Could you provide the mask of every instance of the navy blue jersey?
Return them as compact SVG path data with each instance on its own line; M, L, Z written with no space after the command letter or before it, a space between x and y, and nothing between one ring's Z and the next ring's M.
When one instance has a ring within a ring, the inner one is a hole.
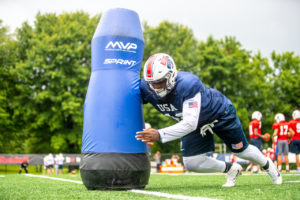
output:
M180 72L179 70L177 77L176 83L173 89L167 96L163 98L159 98L148 86L144 79L141 80L141 91L144 102L148 102L152 104L155 108L163 114L174 118L181 121L183 102L188 99L193 98L197 93L201 92L201 110L199 119L198 124L198 128L208 123L212 122L220 116L225 110L231 102L223 94L218 91L214 89L208 88L204 85L198 77L188 72Z
M184 101L194 97L196 94L201 93L201 108L197 128L196 130L181 138L182 142L182 156L190 156L208 152L210 151L214 151L214 146L213 137L211 134L207 134L204 138L200 134L200 128L204 125L212 122L223 114L228 107L231 103L223 94L216 90L206 87L201 81L198 77L188 72L178 72L176 83L173 89L166 97L162 98L158 97L155 92L151 90L146 82L142 78L140 87L144 103L151 103L158 111L167 116L171 116L179 121L182 120L182 113L183 105Z

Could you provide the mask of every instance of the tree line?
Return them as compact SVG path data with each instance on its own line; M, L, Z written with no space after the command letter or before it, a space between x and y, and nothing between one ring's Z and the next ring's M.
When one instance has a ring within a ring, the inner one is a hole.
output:
M70 13L65 13L58 15L54 13L38 14L32 27L25 21L12 35L0 19L0 153L45 153L49 152L80 153L83 118L83 106L91 70L91 40L102 14L93 16L81 11ZM270 59L263 57L260 52L254 53L243 48L240 42L234 36L227 36L221 39L216 39L211 36L204 41L197 40L191 29L181 24L162 21L159 25L152 27L145 22L142 24L145 43L145 47L142 67L148 57L156 52L165 52L173 57L178 70L191 72L198 76L207 87L215 88L225 94L235 105L247 136L248 136L248 125L253 111L258 110L263 114L262 131L272 133L272 126L275 114L281 112L289 120L294 109L300 109L300 57L292 52L276 53L276 51L270 52ZM176 122L160 114L150 105L144 105L145 121L149 123L155 128L163 128ZM150 148L152 152L159 150L166 153L179 152L179 140L162 145L159 141ZM222 142L216 137L215 142Z

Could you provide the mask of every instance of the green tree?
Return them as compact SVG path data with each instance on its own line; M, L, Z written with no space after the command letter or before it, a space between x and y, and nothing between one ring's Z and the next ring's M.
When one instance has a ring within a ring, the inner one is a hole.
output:
M90 58L91 40L99 20L99 16L90 18L88 14L81 12L74 13L65 13L57 16L56 14L38 14L33 28L29 27L25 22L18 31L17 36L19 43L20 61L16 66L16 72L18 75L18 87L23 92L18 96L16 109L23 117L25 124L24 129L28 135L25 152L80 152L83 115L83 103L88 84L90 72Z
M16 77L14 72L15 64L17 61L17 54L16 47L17 49L17 44L12 35L8 33L8 27L2 25L2 21L0 19L0 83L1 81L0 88L0 152L5 153L14 153L21 152L24 146L22 141L20 141L20 138L23 138L24 134L20 129L22 122L18 120L15 116L14 103L14 98L18 93L16 85Z
M272 74L273 92L274 90L273 96L277 99L272 111L276 114L277 113L281 113L285 114L287 120L292 118L292 114L293 110L300 108L300 67L300 56L296 55L292 52L286 52L281 54L277 54L274 50L272 53L272 60L274 64L274 70Z

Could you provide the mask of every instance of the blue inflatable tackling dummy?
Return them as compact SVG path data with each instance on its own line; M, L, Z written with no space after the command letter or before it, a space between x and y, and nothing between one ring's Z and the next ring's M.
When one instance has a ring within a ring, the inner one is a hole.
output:
M94 34L92 41L92 71L84 106L84 118L82 142L82 151L83 157L80 166L81 177L85 186L89 189L122 189L143 188L148 182L150 174L150 164L147 152L146 144L135 139L136 132L143 129L144 123L140 90L140 70L143 56L144 46L144 41L140 21L136 12L126 9L117 8L106 11L102 16L99 24Z

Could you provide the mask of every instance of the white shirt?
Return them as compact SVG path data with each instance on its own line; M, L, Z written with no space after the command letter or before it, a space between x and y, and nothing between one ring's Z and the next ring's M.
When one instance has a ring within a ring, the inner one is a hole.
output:
M63 165L64 157L62 156L58 156L60 155L56 156L55 160L56 164L61 165Z

